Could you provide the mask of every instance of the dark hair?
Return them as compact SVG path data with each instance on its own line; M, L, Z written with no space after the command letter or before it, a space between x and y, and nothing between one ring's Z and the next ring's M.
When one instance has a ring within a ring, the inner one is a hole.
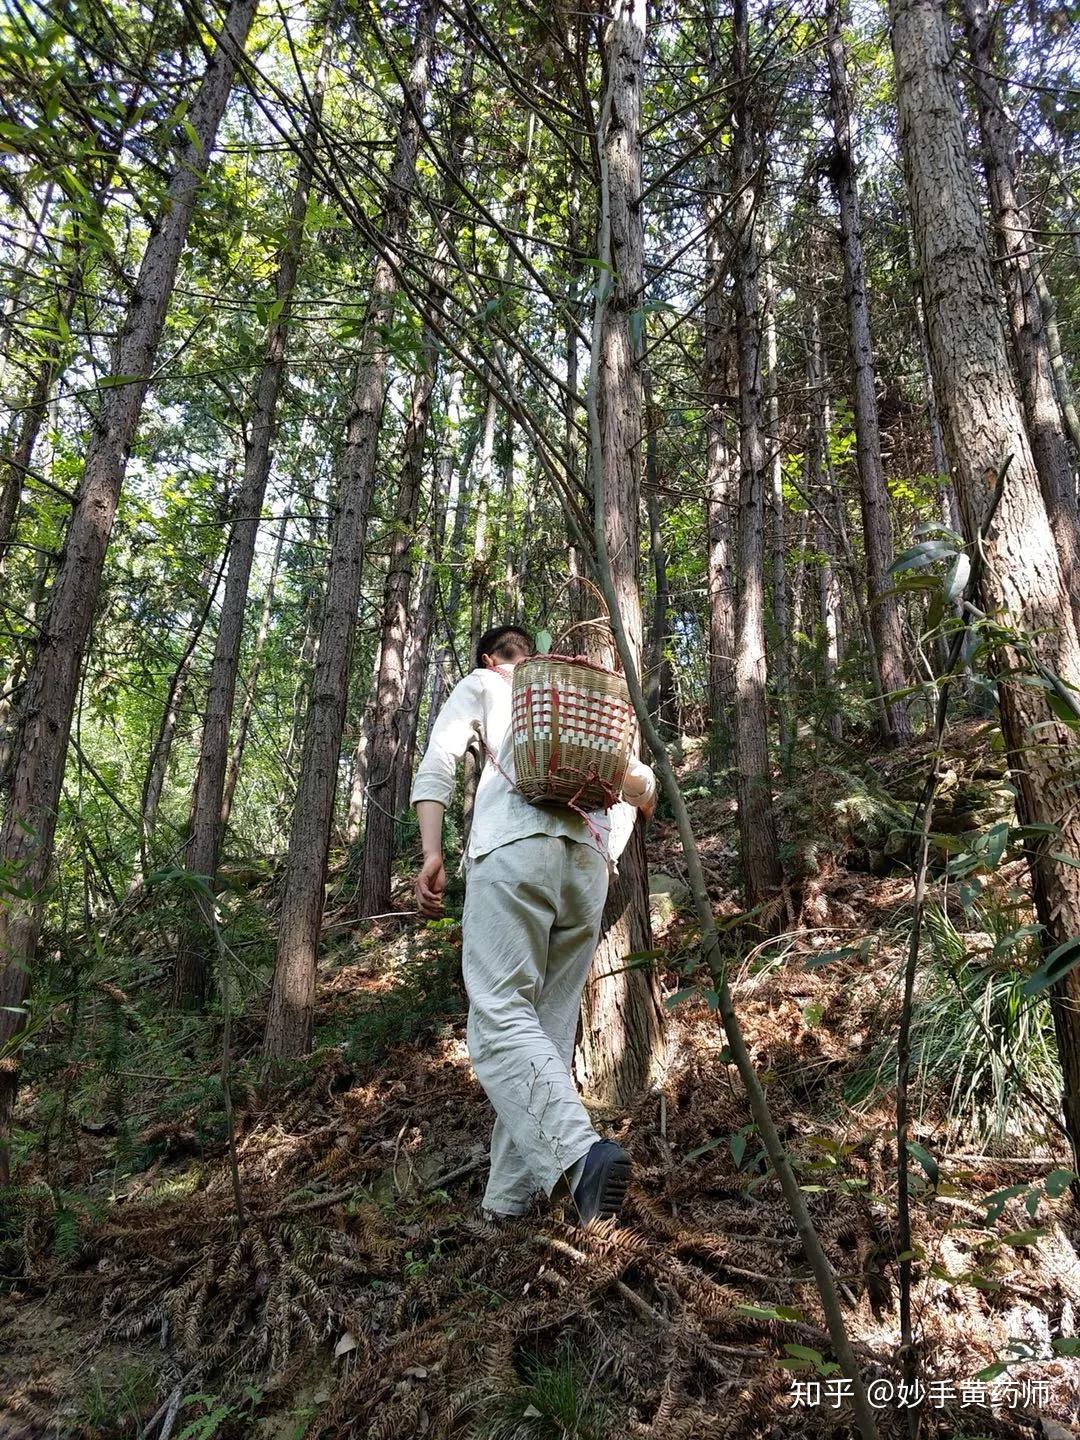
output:
M512 625L503 625L489 630L479 639L475 659L477 668L484 668L484 654L503 659L511 659L522 646L522 641L532 652L535 648L535 643L530 633L521 627Z

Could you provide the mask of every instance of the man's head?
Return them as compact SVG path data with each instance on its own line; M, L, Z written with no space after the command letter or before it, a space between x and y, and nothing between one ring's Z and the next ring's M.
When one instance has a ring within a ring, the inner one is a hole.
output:
M477 668L489 668L501 664L513 664L534 654L535 646L532 636L524 629L510 624L489 629L479 640L476 655Z

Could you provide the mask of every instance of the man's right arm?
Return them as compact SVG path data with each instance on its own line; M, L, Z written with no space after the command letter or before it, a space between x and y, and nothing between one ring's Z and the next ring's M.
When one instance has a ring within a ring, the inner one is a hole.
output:
M455 686L435 721L428 746L415 776L410 797L416 809L420 829L423 860L416 884L417 899L421 913L434 918L442 914L442 894L445 888L442 848L443 816L452 796L457 764L463 757L478 724L483 725L483 691L479 676L470 673Z

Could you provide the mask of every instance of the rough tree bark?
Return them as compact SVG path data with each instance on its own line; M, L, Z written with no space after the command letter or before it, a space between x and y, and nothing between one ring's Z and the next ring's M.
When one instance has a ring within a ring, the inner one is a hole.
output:
M970 543L984 526L995 488L993 479L1008 456L1012 460L988 540L979 604L986 612L1000 612L1028 633L1036 660L1069 685L1080 686L1080 643L1012 372L986 231L967 151L952 65L953 50L940 0L892 0L893 37L902 148L918 256L923 273L933 372L965 530ZM1023 655L1009 648L995 663L1001 717L1021 823L1059 825L1061 833L1032 842L1031 864L1036 907L1047 952L1080 933L1080 870L1054 856L1080 856L1080 819L1075 776L1080 757L1080 733L1054 717L1043 689L1010 681L1010 671L1031 670ZM1080 968L1074 968L1049 992L1063 1074L1065 1122L1080 1166Z
M617 0L606 35L608 78L603 153L608 178L613 281L599 339L598 395L603 473L603 521L621 615L639 668L642 656L643 626L638 573L640 480L643 396L641 363L644 278L640 116L644 66L646 0ZM623 1106L631 1102L655 1075L664 1042L663 1014L658 979L652 966L627 968L625 956L651 947L651 926L643 826L638 821L619 860L619 874L611 882L593 970L583 996L581 1040L577 1052L577 1072L586 1091L606 1105ZM604 655L609 664L615 652L609 646Z
M365 329L348 425L318 653L305 729L303 756L292 822L272 988L264 1041L265 1055L277 1059L305 1054L310 1047L318 944L323 910L331 828L369 513L389 360L386 335L393 312L397 287L391 259L405 240L415 176L420 132L419 119L424 113L434 49L438 0L424 0L419 15L381 226L382 250L373 268Z
M747 0L735 0L733 15L733 74L739 87L732 150L732 256L740 421L740 464L737 589L735 611L735 740L741 864L747 909L764 908L757 923L769 930L780 919L779 907L774 904L782 882L773 805L768 748L767 673L765 635L765 555L764 514L766 458L762 418L761 321L755 217L755 148L750 83Z
M893 586L888 574L893 547L881 446L870 321L862 241L862 229L851 134L850 99L842 35L844 0L827 0L826 6L830 96L835 144L829 168L838 200L853 377L853 400L870 612L881 691L886 698L884 739L895 744L907 744L913 736L904 701L887 699L906 685L900 617L896 599L886 594Z
M81 667L91 627L107 548L127 464L194 207L258 0L234 0L215 50L187 117L189 132L160 210L161 221L148 240L117 348L116 383L105 392L89 444L84 471L38 652L27 680L19 752L15 766L11 798L0 836L0 863L20 875L27 897L0 909L0 1046L14 1037L23 1026L25 1001L36 951L41 903L51 864L57 811ZM16 1087L16 1068L11 1064L0 1075L0 1185L7 1182L7 1136Z
M300 262L304 225L317 149L330 44L329 30L323 44L275 284L274 313L267 330L262 364L245 441L244 473L236 498L225 591L203 714L203 724L194 784L189 839L183 863L189 874L205 879L212 892L224 831L223 802L235 692L255 547L271 465L279 399L284 378L292 299ZM173 1003L200 1009L207 998L208 957L212 952L212 919L208 894L193 892L190 913L181 934L174 974Z
M1058 403L1051 361L1035 277L1034 239L1026 195L1018 175L1015 138L998 82L993 23L1002 23L999 11L992 22L984 0L963 0L964 25L973 66L973 84L979 117L985 171L1007 304L1027 429L1046 507L1066 575L1080 573L1080 512L1077 505L1076 480L1069 454L1062 412ZM1072 586L1073 619L1080 629L1080 584Z

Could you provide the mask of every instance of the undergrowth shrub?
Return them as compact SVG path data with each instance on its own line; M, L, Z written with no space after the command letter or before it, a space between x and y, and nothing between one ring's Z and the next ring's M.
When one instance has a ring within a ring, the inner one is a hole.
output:
M1040 1104L1056 1114L1060 1089L1060 1072L1049 1003L1045 995L1023 995L1024 978L1038 962L1038 941L1027 926L1016 926L1011 908L988 902L978 912L985 930L964 934L940 905L928 903L925 916L925 953L920 969L912 1022L912 1053L915 1088L924 1109L946 1115L951 1142L964 1133L981 1146L998 1147L1008 1138L1030 1133L1040 1125ZM895 1031L881 1038L844 1088L849 1104L867 1103L890 1091L895 1083L897 1047Z
M431 924L427 933L434 932L435 945L419 949L410 935L404 958L396 973L392 989L376 998L372 1006L355 1019L345 1045L345 1057L349 1064L371 1063L383 1059L394 1046L416 1039L437 1022L464 1014L465 1004L460 977L460 954L449 942L445 931L456 928L456 921L448 919Z

